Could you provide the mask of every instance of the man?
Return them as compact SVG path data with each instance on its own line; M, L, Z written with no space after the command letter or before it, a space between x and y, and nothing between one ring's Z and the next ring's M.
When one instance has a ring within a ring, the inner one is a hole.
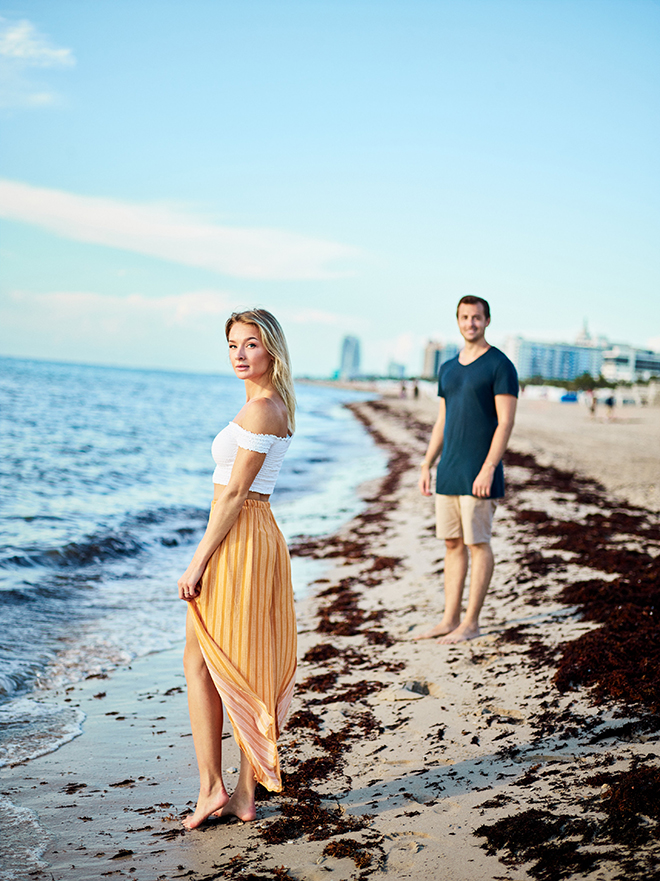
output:
M424 496L431 496L431 467L441 454L436 479L436 534L446 545L444 569L445 607L441 621L430 630L419 635L417 639L438 637L441 644L453 644L479 636L479 617L492 575L494 562L490 541L492 520L497 500L504 495L504 479L501 461L513 427L518 393L518 378L513 364L501 351L487 343L484 334L491 320L488 301L476 296L465 296L459 302L457 310L458 327L465 344L459 355L443 364L439 374L440 411L421 468L419 487ZM470 584L467 611L461 621L463 591L469 560L471 564Z

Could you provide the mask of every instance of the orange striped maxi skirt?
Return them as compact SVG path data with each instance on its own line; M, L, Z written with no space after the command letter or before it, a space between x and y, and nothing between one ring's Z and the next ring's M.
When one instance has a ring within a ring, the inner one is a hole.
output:
M276 743L292 698L296 668L297 634L288 548L271 511L269 502L247 499L236 522L209 561L203 577L200 596L191 603L197 637L208 668L233 727L235 739L252 766L258 782L271 791L282 790L279 761Z

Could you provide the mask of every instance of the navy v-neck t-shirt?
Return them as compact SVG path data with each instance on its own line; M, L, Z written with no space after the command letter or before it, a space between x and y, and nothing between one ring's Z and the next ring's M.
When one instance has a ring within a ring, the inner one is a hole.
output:
M514 364L497 348L491 346L485 353L469 364L461 365L458 356L444 363L440 368L438 394L445 399L446 415L442 454L437 470L436 493L447 495L472 495L472 485L486 459L498 421L494 397L500 394L518 396L518 379ZM501 461L495 470L490 498L501 498L504 494L504 475Z

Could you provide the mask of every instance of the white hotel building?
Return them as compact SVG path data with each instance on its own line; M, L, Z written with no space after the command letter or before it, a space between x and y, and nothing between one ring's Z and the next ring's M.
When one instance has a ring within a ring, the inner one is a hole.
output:
M631 382L646 381L654 377L660 376L660 353L617 344L612 346L604 352L601 371L604 377L611 381L624 381Z
M526 380L536 377L547 379L570 381L587 372L595 378L602 374L605 379L614 382L631 382L646 381L655 376L660 376L660 353L621 344L612 344L603 336L593 341L585 327L574 343L553 343L529 340L519 336L509 336L505 342L504 351L514 364L521 379Z

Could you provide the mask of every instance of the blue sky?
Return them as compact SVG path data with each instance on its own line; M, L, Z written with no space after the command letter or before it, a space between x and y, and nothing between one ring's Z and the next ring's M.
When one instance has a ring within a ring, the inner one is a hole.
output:
M509 333L556 341L574 339L586 318L592 334L660 350L659 148L660 4L654 0L243 0L56 0L28 0L0 7L0 219L0 354L189 370L226 370L223 321L231 309L258 304L272 310L285 325L297 373L324 375L337 366L341 337L349 332L362 338L364 368L381 372L393 358L417 373L426 339L455 340L454 305L467 292L487 297L494 313L489 340L501 346Z

